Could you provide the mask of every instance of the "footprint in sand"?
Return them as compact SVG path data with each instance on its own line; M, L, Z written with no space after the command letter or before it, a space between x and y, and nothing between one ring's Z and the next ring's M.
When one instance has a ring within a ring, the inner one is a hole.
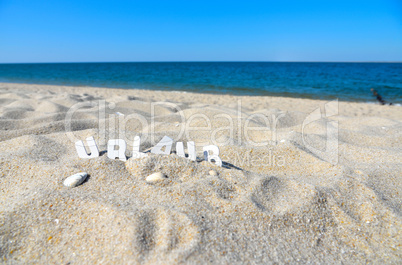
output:
M200 233L198 228L190 219L187 215L176 211L158 208L160 209L146 210L140 212L136 224L134 245L134 249L138 252L139 258L139 262L143 263L154 264L179 263L183 261L194 251L200 240Z
M5 259L11 262L17 260L22 256L34 263L44 264L55 263L65 264L69 262L74 263L84 259L89 263L97 263L101 260L106 258L113 263L125 263L135 261L139 264L176 264L186 259L198 245L200 241L199 229L186 214L161 208L151 209L126 208L122 209L100 202L71 196L75 191L70 191L63 193L54 192L50 197L46 195L48 191L43 191L43 195L38 195L36 199L25 203L16 211L0 213L0 260ZM86 249L92 250L88 253ZM122 261L122 256L126 262Z
M299 208L313 200L317 193L316 189L311 185L299 183L291 180L286 180L275 177L266 177L258 180L251 194L251 200L257 208L263 211L268 211L282 214L287 212L294 208Z

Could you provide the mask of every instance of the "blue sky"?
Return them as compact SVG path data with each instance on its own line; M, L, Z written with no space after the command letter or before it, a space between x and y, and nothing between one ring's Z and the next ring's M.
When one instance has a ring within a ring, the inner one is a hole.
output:
M75 0L62 1L50 0L0 0L0 63L15 62L109 62L132 61L402 61L402 0L377 0L355 1L331 0L309 1L294 0L236 1L203 0L169 1L129 1Z

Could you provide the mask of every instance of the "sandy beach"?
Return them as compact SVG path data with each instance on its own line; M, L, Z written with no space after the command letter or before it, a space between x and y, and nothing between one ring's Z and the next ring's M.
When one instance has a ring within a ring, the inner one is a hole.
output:
M402 107L371 104L278 97L240 96L81 87L0 83L0 261L4 264L313 264L359 264L374 263L396 264L402 261ZM79 158L74 143L92 136L101 152L99 157L88 159ZM127 162L107 157L107 142L111 139L123 139L127 144ZM188 141L195 141L197 160L193 161L176 155L176 142L183 142L186 148ZM174 140L170 156L148 153L165 135ZM222 168L204 159L203 146L218 145ZM64 179L78 172L86 172L90 175L83 184L72 188L63 186ZM134 136L141 136L140 150L149 156L141 158L132 158ZM146 181L148 175L160 172L167 178L154 182Z

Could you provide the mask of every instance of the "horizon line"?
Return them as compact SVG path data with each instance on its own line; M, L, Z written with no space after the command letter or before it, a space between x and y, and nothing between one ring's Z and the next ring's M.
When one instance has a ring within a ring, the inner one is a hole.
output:
M88 63L402 63L402 61L235 61L237 60L229 61L194 61L188 60L190 61L92 61L74 62L76 61L66 62L0 62L0 64L69 64Z

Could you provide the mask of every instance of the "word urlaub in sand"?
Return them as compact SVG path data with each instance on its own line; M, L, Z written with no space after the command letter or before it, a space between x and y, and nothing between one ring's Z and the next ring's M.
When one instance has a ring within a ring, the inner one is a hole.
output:
M122 139L112 139L108 141L107 148L107 156L111 159L119 159L123 161L127 160L125 153L127 146L126 142ZM75 144L76 150L80 158L87 158L87 159L99 157L99 150L94 138L93 136L86 138L87 143L90 153L87 153L83 141L77 141ZM202 147L205 161L214 162L217 166L222 166L222 161L219 156L219 148L215 145L210 145ZM160 154L169 155L171 152L173 141L170 137L164 136L161 141L152 148L150 152L154 154ZM140 146L141 140L139 136L136 136L133 143L132 158L140 158L148 156L148 153L140 152ZM187 142L188 154L188 159L196 162L196 154L195 143L192 141ZM178 156L186 158L183 142L176 142L176 152ZM116 145L119 148L116 150Z

